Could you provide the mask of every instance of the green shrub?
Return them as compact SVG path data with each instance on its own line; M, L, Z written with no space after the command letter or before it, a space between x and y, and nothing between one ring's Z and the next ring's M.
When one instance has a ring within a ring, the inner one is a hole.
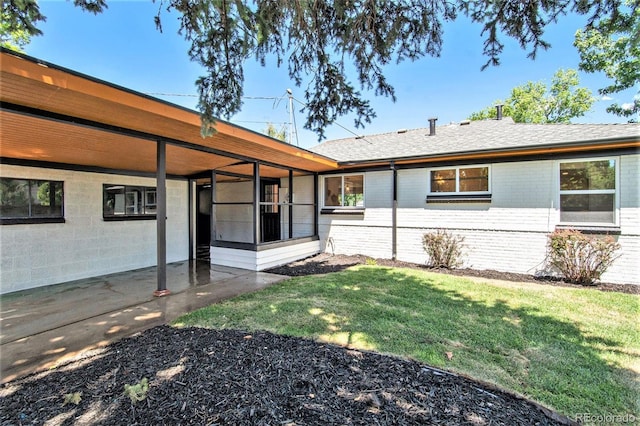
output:
M462 253L464 237L460 236L455 236L449 233L445 230L438 230L435 232L424 234L422 240L424 249L427 253L429 258L427 264L431 267L452 269L462 264Z
M549 235L547 249L547 255L550 265L556 268L568 282L586 285L593 285L616 259L615 253L621 246L611 237L590 237L576 230L558 230Z
M146 399L148 390L148 379L145 377L141 379L141 381L133 385L125 384L124 387L124 394L130 398L132 404Z

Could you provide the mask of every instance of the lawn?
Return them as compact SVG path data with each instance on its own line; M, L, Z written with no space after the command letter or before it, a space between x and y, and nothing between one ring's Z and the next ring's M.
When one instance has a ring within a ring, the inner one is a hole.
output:
M358 266L342 272L289 279L267 289L193 312L178 319L176 325L270 331L416 359L429 365L461 373L519 393L573 418L582 413L593 415L638 415L640 411L638 380L640 375L640 327L638 323L640 297L636 295L526 283L486 282L417 270L368 266Z

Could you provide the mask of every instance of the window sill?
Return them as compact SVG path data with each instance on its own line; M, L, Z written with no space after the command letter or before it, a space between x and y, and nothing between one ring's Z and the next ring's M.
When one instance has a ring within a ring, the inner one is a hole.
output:
M117 221L144 220L156 220L156 215L123 215L119 216L103 216L103 220L106 222Z
M483 194L479 195L427 195L426 200L426 204L447 203L491 203L492 198L491 194Z
M584 225L576 225L563 224L559 225L556 225L555 229L556 231L565 230L575 230L579 231L584 234L612 235L621 235L621 230L619 226L611 225L596 226Z
M32 224L60 223L64 223L66 222L64 217L59 217L47 218L41 217L43 218L4 218L0 219L0 225L9 225Z
M322 208L320 213L324 215L364 215L365 211L364 207L360 208Z

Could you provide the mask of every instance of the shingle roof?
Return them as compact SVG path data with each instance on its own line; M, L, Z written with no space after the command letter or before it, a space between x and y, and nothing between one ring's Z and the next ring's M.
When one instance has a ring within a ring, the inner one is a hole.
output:
M640 138L640 124L530 124L514 123L511 118L507 117L501 120L474 121L467 124L456 123L436 127L435 135L429 137L429 128L424 128L328 141L310 149L314 152L344 162L355 162L373 160L388 160L402 158L437 156L449 154L518 149L621 139Z

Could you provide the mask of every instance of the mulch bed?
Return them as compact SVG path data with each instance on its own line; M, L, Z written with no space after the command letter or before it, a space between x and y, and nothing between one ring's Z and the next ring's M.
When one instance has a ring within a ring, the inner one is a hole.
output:
M317 425L340 424L371 425L416 425L431 424L462 425L542 425L573 424L571 420L515 395L465 377L435 369L415 361L264 332L252 333L234 330L178 329L166 326L160 326L114 343L101 350L86 353L56 369L18 379L0 386L0 425L46 424L161 425L195 424L272 425ZM290 276L317 274L340 271L350 266L367 263L367 257L322 254L269 271ZM543 284L575 286L561 281L541 280L527 275L465 269L461 270L435 270L444 273ZM125 385L137 384L144 378L148 378L149 386L144 399L135 403L124 393ZM639 293L638 286L600 283L596 288L601 290ZM428 269L423 265L380 259L376 259L377 265ZM65 396L81 393L80 403L65 402Z
M477 277L489 279L512 281L520 282L578 288L590 288L602 291L611 291L632 294L640 294L640 286L629 284L619 284L599 282L592 286L584 286L570 283L550 277L538 277L531 275L490 270L478 270L466 268L462 269L436 269L427 267L426 265L388 259L373 259L363 255L346 255L323 253L318 255L269 270L268 272L290 276L299 276L321 274L341 271L351 266L367 264L367 260L372 261L381 266L410 268L461 276Z
M569 421L518 397L462 377L431 368L418 362L263 332L250 334L232 330L178 329L160 326L110 345L105 349L88 354L57 369L16 380L0 387L0 419L2 425L36 424L175 425L183 424L302 425L354 424L361 425L422 425L427 424L466 425L546 425L565 424ZM144 399L134 403L124 392L125 386L138 383L147 377L149 385ZM79 403L65 402L65 396L81 392Z

